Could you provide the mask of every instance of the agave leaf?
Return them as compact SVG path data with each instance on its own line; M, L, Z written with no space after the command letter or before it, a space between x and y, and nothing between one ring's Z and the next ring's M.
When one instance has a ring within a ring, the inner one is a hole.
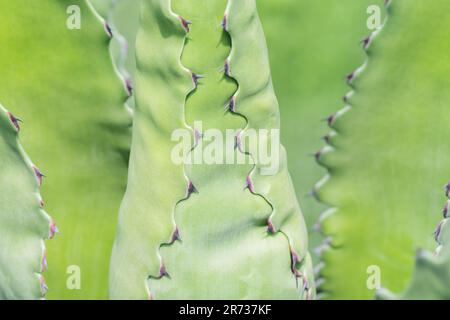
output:
M365 58L363 50L357 50L359 44L368 32L366 24L368 5L378 5L383 13L383 0L346 0L342 1L326 0L319 1L305 0L258 0L258 10L262 19L269 46L270 58L277 95L281 106L282 139L288 151L289 166L297 196L301 202L308 228L312 229L319 215L327 207L309 196L313 184L325 173L324 169L316 165L313 155L322 145L322 140L318 137L325 136L328 132L324 119L334 112L338 106L340 99L348 89L343 79L349 71L362 64ZM139 0L92 0L106 16L110 17L112 27L126 39L128 49L124 66L133 82L136 67L134 45L139 25ZM310 244L313 248L317 247L322 239L319 233L311 233ZM279 35L295 33L295 41L287 41ZM104 10L105 4L115 3L109 8ZM114 49L117 45L113 44L112 48L118 56L119 50Z
M13 112L20 115L26 125L21 135L23 142L32 158L46 175L42 190L47 209L52 212L61 232L59 240L48 243L48 255L49 269L46 275L49 288L48 298L66 299L83 299L106 298L109 261L115 230L117 212L126 181L126 162L129 145L129 129L130 117L123 104L127 96L122 83L114 72L108 52L109 36L86 2L81 0L69 1L42 0L38 1L1 1L0 6L0 70L0 98ZM79 6L81 15L81 29L68 29L65 23L74 11L65 12L70 5ZM80 289L76 282L78 275L79 270L81 278Z
M325 265L321 272L325 280L322 287L330 298L373 298L376 288L366 284L373 266L379 268L382 284L396 292L404 290L413 270L414 250L418 247L429 249L433 247L433 242L429 235L435 221L440 203L439 194L433 191L436 185L444 184L443 177L450 176L450 168L447 163L450 146L447 142L449 133L447 108L450 101L450 93L447 89L450 84L449 44L447 40L450 35L449 13L450 5L447 1L435 0L426 2L392 1L388 9L388 19L381 31L369 39L367 51L368 59L365 66L352 74L348 79L353 89L353 94L348 97L348 105L330 122L338 134L331 139L330 145L318 155L319 162L329 169L329 177L318 184L318 198L335 207L334 212L329 212L321 223L321 228L329 238L322 248Z
M110 44L110 51L118 73L120 74L131 97L133 90L133 81L136 69L135 50L135 43L138 27L139 29L139 14L140 0L89 0L97 12L108 25L111 30L114 39ZM134 98L130 98L126 103L132 109L134 105Z
M145 0L142 7L141 26L137 40L136 106L128 188L121 210L119 230L111 264L111 297L115 299L134 298L178 299L183 298L200 299L313 298L314 286L307 246L306 230L286 168L284 149L280 148L282 155L281 170L274 176L261 176L259 162L244 165L232 164L176 164L169 158L176 142L170 140L173 130L185 128L192 140L193 154L200 152L199 144L207 142L195 126L195 122L202 121L203 130L214 128L223 133L228 129L279 129L278 107L272 87L266 47L254 0L197 0L181 1Z
M347 73L363 63L365 58L363 50L359 50L361 41L369 32L366 21L369 17L367 10L370 5L378 5L383 15L383 0L323 0L319 1L309 0L259 0L258 5L268 44L274 84L281 108L282 141L288 152L288 162L296 192L309 229L312 230L320 214L325 210L326 206L316 201L311 195L312 186L325 174L324 170L315 163L314 154L323 144L321 137L326 137L328 130L325 119L337 110L340 104L341 98L348 90L344 78ZM319 233L310 232L310 248L316 248L322 239ZM291 39L286 42L286 37L281 35L291 35Z
M450 225L448 215L448 208L450 201L447 200L443 210L444 218L438 225L435 232L435 239L439 245L433 254L427 251L422 250L418 250L415 264L415 268L412 279L407 288L403 293L396 295L385 289L378 291L378 298L383 299L434 300L450 300ZM446 195L449 196L450 186L449 182L446 187Z
M0 299L40 299L45 295L46 285L42 274L46 267L46 252L44 240L53 237L55 229L52 220L43 208L43 201L40 195L38 170L25 153L18 140L19 120L0 105L0 156L1 162L0 171L1 177L0 194Z

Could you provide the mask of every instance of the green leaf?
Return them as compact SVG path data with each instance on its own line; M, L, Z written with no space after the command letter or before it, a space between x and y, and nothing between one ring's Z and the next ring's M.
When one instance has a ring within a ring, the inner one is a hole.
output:
M365 299L374 297L375 291L366 283L370 275L367 271L370 266L377 266L381 272L381 284L396 292L404 290L413 270L414 252L417 247L428 249L433 247L430 231L435 223L441 200L434 186L443 184L450 173L447 159L450 149L448 142L449 130L448 106L450 102L449 80L450 64L448 59L450 28L450 4L443 0L423 1L391 1L386 24L376 37L372 37L367 51L368 57L366 65L353 74L354 78L350 81L354 91L348 100L348 106L332 120L332 127L339 133L331 139L332 153L326 148L318 160L329 169L329 179L319 184L318 196L323 201L335 207L335 211L327 214L321 225L323 232L330 237L322 249L325 266L321 273L325 281L322 287L330 298L351 299Z
M0 184L0 300L9 299L40 299L45 295L46 285L42 274L46 267L46 252L44 240L53 237L55 231L53 222L46 212L42 209L42 199L39 192L39 182L40 178L38 170L25 153L18 140L19 124L19 119L6 110L0 104L0 157L1 161L0 174L2 178Z
M364 51L359 49L361 41L369 32L366 21L370 16L367 12L369 5L378 5L383 15L383 0L276 0L258 0L258 6L267 39L275 87L281 110L281 138L288 152L288 162L296 192L307 222L308 229L312 231L320 214L327 208L310 195L313 185L325 174L325 170L317 165L313 156L323 145L322 137L326 136L328 129L324 120L338 109L343 95L349 90L344 80L349 72L363 63L365 59ZM316 232L310 232L310 248L316 248L323 238Z
M110 252L112 248L119 205L126 184L126 164L128 156L130 116L123 105L128 94L114 71L108 51L109 38L101 22L95 16L85 1L78 0L64 1L45 0L31 1L1 1L0 4L0 92L1 101L23 120L25 125L21 137L29 154L46 176L42 189L47 209L55 219L61 232L59 239L48 244L48 270L45 276L49 287L48 299L85 299L106 298ZM74 13L66 10L73 5L79 6L81 15L81 29L68 29L66 22ZM72 280L78 276L71 273L71 266L79 267L81 279L80 290Z
M216 129L222 134L227 130L279 129L278 105L272 87L265 40L253 0L195 0L183 1L145 0L142 7L141 26L137 40L136 103L129 180L126 196L121 208L119 229L111 266L111 297L115 299L181 299L204 299L313 298L315 291L310 259L307 250L306 230L287 171L284 149L280 146L281 158L279 173L271 176L261 176L262 163L230 164L177 164L171 160L171 154L177 143L170 138L173 132L184 128L191 139L192 154L202 153L199 145L210 145L194 122L202 121L203 130ZM197 74L202 76L197 85Z

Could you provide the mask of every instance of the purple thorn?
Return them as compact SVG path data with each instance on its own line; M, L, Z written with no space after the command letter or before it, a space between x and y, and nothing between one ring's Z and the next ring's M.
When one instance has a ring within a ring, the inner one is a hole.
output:
M347 83L350 84L351 84L355 77L355 72L354 72L350 73L350 74L346 76Z
M229 109L231 112L235 112L236 101L236 97L234 96L232 97L231 98L229 104Z
M171 243L173 243L180 240L179 230L178 227L176 227L172 235Z
M224 31L229 31L227 30L228 26L228 18L227 14L225 14L222 21L221 25Z
M52 218L52 222L51 220L50 226L49 239L53 239L54 237L59 231L58 227L57 227L55 222Z
M112 29L111 28L108 23L108 22L105 21L104 24L104 28L107 35L111 38L113 37Z
M189 21L184 19L183 17L179 16L179 19L182 25L182 26L186 32L187 33L191 32L190 31L190 27L189 26L193 23Z
M188 184L188 191L187 189L188 196L189 196L194 193L198 193L198 192L196 188L191 181Z
M368 36L362 40L363 46L364 49L366 50L369 46L372 40L372 36L370 35Z
M237 149L242 153L244 153L243 149L242 151L242 146L241 135L242 131L240 130L239 130L236 135L235 138L235 149Z
M276 232L276 230L271 219L269 219L267 223L267 232L271 234L275 234Z
M331 143L331 138L330 134L328 134L326 135L322 138L327 144L329 144Z
M254 187L252 179L250 175L248 175L246 179L247 188L248 188L251 193L254 193Z
M226 59L225 61L224 68L225 69L223 69L226 76L231 77L231 72L230 63L229 59Z
M315 153L314 152L314 156L317 162L320 162L320 158L321 158L323 152L322 149L320 150Z
M36 177L38 181L39 186L42 186L43 181L43 177L45 177L45 175L35 166L33 166L33 169Z
M326 121L328 126L331 127L334 122L336 116L334 115L336 114L334 114L329 116L324 120Z
M299 256L295 250L291 248L290 250L291 254L292 268L292 270L295 270L298 263L300 261Z
M445 193L448 198L450 195L450 182L448 182L444 188L445 188Z
M448 218L448 208L449 204L447 201L442 211L444 218Z
M204 76L196 74L197 73L192 72L192 79L195 86L195 88L197 88L199 84L199 79L204 78Z
M41 272L45 272L47 268L47 261L46 254L46 250L44 249L42 258L41 263Z
M22 122L21 119L18 118L14 116L11 112L7 112L7 114L10 120L16 129L18 133L20 131L20 127L19 123Z
M125 81L125 87L129 96L131 96L133 92L133 88L132 81L130 78L126 78Z
M165 276L169 276L169 275L164 264L165 263L161 263L160 269L159 272L159 277L161 278Z

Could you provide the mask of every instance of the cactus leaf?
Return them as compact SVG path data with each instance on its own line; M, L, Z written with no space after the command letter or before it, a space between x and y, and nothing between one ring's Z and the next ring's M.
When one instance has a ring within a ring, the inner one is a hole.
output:
M447 163L450 146L447 142L449 133L447 108L450 102L449 83L450 62L448 58L450 29L449 2L441 0L427 2L387 1L387 21L366 48L368 59L365 65L348 77L354 93L346 99L347 103L345 111L330 124L337 133L332 139L333 150L320 160L328 169L329 175L319 183L316 193L320 200L334 207L334 211L321 221L321 228L328 240L320 249L324 265L321 271L324 281L321 288L330 298L351 299L366 299L374 297L377 285L369 285L372 270L378 269L382 285L396 292L404 290L413 270L415 248L432 249L433 242L429 235L435 221L440 203L439 194L433 191L436 185L443 184L442 178L450 176L450 168Z
M0 96L3 103L13 112L20 115L26 125L21 133L21 138L30 156L47 176L41 190L48 210L53 213L61 232L58 241L52 241L47 244L49 270L45 273L49 289L47 299L96 299L107 298L109 259L113 243L120 199L125 189L128 152L129 147L130 117L124 106L128 94L114 71L108 51L110 37L101 22L97 18L86 1L81 0L65 1L43 0L39 1L0 1L0 70ZM78 278L75 272L79 273L79 283L72 282L72 276ZM80 30L76 24L78 17Z
M306 229L287 170L284 148L280 147L280 168L276 174L262 175L262 163L239 142L240 133L253 129L279 130L279 110L271 81L266 44L254 0L197 0L181 1L145 0L142 7L141 26L137 40L136 100L129 182L120 213L120 224L111 264L110 294L113 299L137 298L142 299L260 299L265 298L306 299L315 297L315 288L310 258L307 249ZM249 161L244 164L199 163L177 164L170 160L171 151L176 144L170 139L173 132L184 128L189 131L193 156L201 152L199 145L208 143L202 131L214 128L222 135L227 129L235 129L236 150ZM195 122L202 122L203 130L198 130ZM158 153L151 152L151 148L158 148Z
M0 105L0 157L1 161L0 172L2 178L0 186L0 279L0 300L7 299L40 299L44 297L46 292L46 286L43 273L46 269L46 251L44 240L52 237L53 221L43 208L43 201L41 197L39 188L41 175L37 175L38 170L25 153L19 142L18 133L20 129L17 118Z
M327 140L328 128L325 119L335 112L339 105L342 97L348 89L343 79L347 73L363 63L365 56L363 50L359 50L362 41L369 31L366 21L371 16L367 13L369 6L378 6L383 16L383 0L345 0L341 1L327 0L316 1L312 0L259 0L258 5L268 44L274 84L280 102L282 127L281 138L287 150L289 167L297 195L309 230L312 231L320 214L327 208L311 196L312 187L325 173L324 168L316 165L313 155L323 144L322 136ZM311 249L317 247L323 239L319 232L310 232L309 241ZM289 35L293 37L291 41L286 41L286 37L281 35Z

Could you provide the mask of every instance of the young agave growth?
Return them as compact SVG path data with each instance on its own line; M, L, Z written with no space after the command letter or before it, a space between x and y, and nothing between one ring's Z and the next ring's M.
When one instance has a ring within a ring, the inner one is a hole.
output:
M46 285L43 274L47 267L46 252L44 240L52 238L57 229L50 217L43 209L44 203L40 195L39 187L42 179L41 173L24 152L18 140L19 124L19 119L5 109L0 104L0 155L1 159L0 174L2 178L0 186L0 299L39 299L45 296L46 290Z
M262 175L262 165L241 141L243 133L252 129L279 130L279 111L272 85L265 41L257 13L255 0L191 0L187 1L143 0L141 16L141 26L137 40L136 102L128 186L121 210L119 228L111 263L110 296L115 299L181 299L260 299L265 298L306 299L315 297L315 290L307 244L306 230L287 170L284 147L279 147L280 159L279 171L272 175ZM229 164L174 163L170 158L176 144L170 136L179 129L187 130L191 142L189 155L197 155L203 145L208 146L211 142L194 123L200 121L205 129L215 129L222 134L228 129L234 129L233 150L250 160L247 165ZM277 141L268 139L265 143L277 145Z

